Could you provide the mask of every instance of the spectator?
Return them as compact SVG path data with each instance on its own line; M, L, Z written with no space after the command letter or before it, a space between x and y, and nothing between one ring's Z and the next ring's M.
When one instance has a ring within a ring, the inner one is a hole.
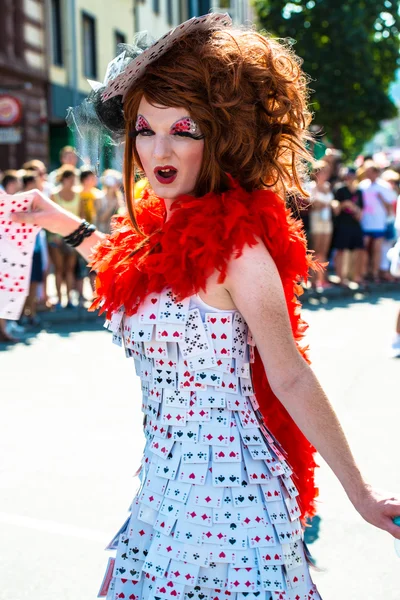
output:
M121 191L122 174L117 171L108 168L103 174L101 181L104 194L97 199L95 204L96 214L96 224L99 230L105 233L110 233L110 220L113 215L117 214L119 210L123 205L123 195Z
M352 258L352 280L357 283L361 283L362 278L363 258L363 235L360 223L363 206L363 199L361 190L358 189L355 169L347 168L342 171L341 175L343 182L336 185L334 189L334 196L338 203L335 213L336 213L333 242L333 248L336 249L335 262L335 271L339 279L339 283L343 283L346 277L345 260L345 254L350 251Z
M398 173L391 169L386 169L382 174L382 180L389 184L394 193L393 197L392 208L387 212L385 236L382 244L382 248L380 266L380 278L385 281L395 281L395 279L390 273L390 264L387 255L389 250L397 240L396 228L395 224L396 218L396 209L400 192L400 177Z
M54 185L50 184L47 178L47 169L45 165L42 161L34 159L24 163L22 168L26 171L35 171L38 175L38 189L43 192L46 196L50 197L54 189Z
M39 325L39 321L37 317L37 296L38 286L44 283L45 269L46 268L45 259L47 251L46 245L46 235L44 230L40 230L36 237L32 261L32 266L29 293L26 300L24 309L25 321L31 325ZM25 171L22 177L23 187L23 191L27 192L36 189L41 189L42 185L41 175L36 171Z
M375 282L379 282L379 272L381 260L383 241L385 237L387 216L392 213L395 195L389 184L379 177L380 171L376 164L369 160L363 164L363 174L364 178L360 183L359 188L362 190L364 206L361 221L364 237L364 273L365 277L370 278Z
M79 177L81 186L80 196L81 202L81 217L90 223L94 223L96 220L96 201L104 195L97 187L97 177L94 171L91 167L85 167L81 169Z
M24 328L20 327L15 321L7 321L3 319L0 319L0 341L15 343L21 340L17 337L24 333ZM3 174L1 182L2 190L7 194L12 195L21 191L21 180L18 171L12 170L6 170Z
M310 194L310 226L311 246L315 253L316 258L322 263L326 263L331 244L333 228L332 213L332 205L334 198L329 181L331 170L329 165L323 161L319 161L315 166L312 175L312 180L308 186L308 190ZM319 291L329 286L326 280L325 272L321 271L317 271L315 275L314 284Z
M71 300L71 293L74 288L75 280L75 269L77 262L77 252L65 243L62 237L55 234L49 234L48 239L50 256L54 264L57 296L57 308L62 307L62 284L65 283L67 295L67 309L73 306ZM55 202L75 215L80 217L81 211L81 204L79 192L75 186L76 176L76 172L74 168L68 164L59 169L58 176L58 182L60 186L51 198Z
M20 176L18 171L14 170L6 170L3 175L2 181L1 182L3 189L6 194L12 195L17 193L21 191L22 184Z
M61 167L65 165L69 165L71 167L75 170L77 165L78 158L76 154L75 149L71 146L64 146L60 151L60 163ZM59 169L54 169L48 176L48 181L50 185L54 187L57 184L58 172Z

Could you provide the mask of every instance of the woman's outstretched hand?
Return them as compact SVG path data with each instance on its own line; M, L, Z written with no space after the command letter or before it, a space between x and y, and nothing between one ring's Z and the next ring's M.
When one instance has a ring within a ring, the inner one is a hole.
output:
M375 526L388 532L397 539L400 539L400 526L393 523L393 519L400 515L400 498L377 490L368 485L366 485L364 490L360 497L352 503L360 514L366 521Z
M81 219L59 206L38 190L33 191L34 196L29 211L23 212L16 212L10 213L10 219L16 223L24 223L36 225L52 233L58 234L62 236L66 236L70 234L79 226Z

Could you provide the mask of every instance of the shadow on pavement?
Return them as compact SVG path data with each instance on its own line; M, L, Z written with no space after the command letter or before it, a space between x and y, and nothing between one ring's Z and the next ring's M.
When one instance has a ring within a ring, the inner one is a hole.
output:
M382 299L389 298L400 302L400 289L398 287L379 293L375 291L371 293L367 292L357 292L356 294L349 296L332 296L323 293L319 294L308 294L304 297L299 298L304 308L311 311L320 310L318 309L331 310L340 307L346 307L355 304L369 304L374 305L378 304Z

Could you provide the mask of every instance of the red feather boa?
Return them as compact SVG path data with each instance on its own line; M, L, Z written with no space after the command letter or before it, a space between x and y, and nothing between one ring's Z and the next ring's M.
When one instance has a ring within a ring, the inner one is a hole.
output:
M307 252L306 243L301 224L292 218L282 199L272 192L266 190L247 193L233 181L232 188L221 195L209 194L200 198L189 196L181 197L174 202L171 215L165 224L165 204L147 189L136 205L137 220L144 233L150 236L150 242L132 256L132 252L143 239L133 228L128 215L115 217L112 234L95 248L91 266L97 272L96 295L92 308L109 314L123 306L127 314L134 314L148 293L157 292L168 286L182 299L201 290L205 291L208 279L215 270L219 271L219 282L223 282L231 256L239 256L245 245L256 245L256 236L262 239L278 268L283 286L294 337L298 344L303 337L307 326L300 316L300 304L296 296L300 294L299 279L306 279L313 260ZM257 352L252 372L256 395L267 426L284 447L296 476L303 518L315 514L315 498L318 493L314 481L314 450L270 388L260 356ZM307 361L306 348L297 347Z

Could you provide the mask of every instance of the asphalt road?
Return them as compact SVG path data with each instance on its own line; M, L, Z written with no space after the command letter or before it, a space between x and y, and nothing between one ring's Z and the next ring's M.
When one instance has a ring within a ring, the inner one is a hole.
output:
M90 600L96 597L107 559L104 547L124 520L137 484L133 474L139 466L143 442L138 384L134 374L133 362L123 359L122 350L111 344L110 335L92 323L85 332L65 327L41 333L28 344L0 349L1 398L0 407L0 600ZM400 402L400 361L388 356L391 335L400 301L400 293L384 299L370 299L366 302L339 302L305 310L304 314L310 325L308 340L312 348L313 365L341 420L358 461L369 480L378 486L400 493L399 444ZM319 522L318 538L310 546L319 570L313 576L324 600L400 600L400 559L395 556L391 537L362 522L329 469L320 461L318 480L320 487Z

